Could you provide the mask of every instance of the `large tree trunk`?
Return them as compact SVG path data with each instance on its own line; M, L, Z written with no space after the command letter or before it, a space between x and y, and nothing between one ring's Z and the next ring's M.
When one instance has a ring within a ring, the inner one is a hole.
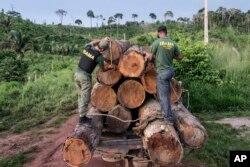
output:
M178 164L181 160L183 156L183 149L178 137L178 136L173 126L171 125L166 124L163 120L164 119L160 119L159 115L162 115L161 111L161 107L159 103L156 100L150 99L139 109L140 125L139 131L143 131L143 135L142 140L143 138L143 145L145 149L146 149L148 153L150 158L155 164L164 166L167 165L174 164Z
M130 46L130 45L129 41L125 40L111 40L111 50L109 49L105 51L104 51L103 55L106 61L110 63L111 61L116 64L117 63L118 63L121 56Z
M102 129L103 127L103 117L101 116L90 116L93 114L99 114L99 112L96 108L92 107L91 107L87 115L92 118L92 129L87 126L83 124L82 126L77 126L74 133L71 137L67 138L64 144L63 151L63 156L64 160L68 165L76 167L83 166L87 164L91 159L93 155L95 149L99 143L100 138Z
M107 71L105 71L105 72L100 69L97 73L97 81L102 84L109 86L113 86L114 85L121 79L122 75L118 69L111 69Z
M141 106L145 99L146 94L145 93L144 89L141 83L135 80L127 80L124 82L119 86L117 94L118 98L119 101L121 105L126 107L130 109L133 109L138 107Z
M153 63L148 63L144 74L142 75L140 79L141 79L142 84L146 92L150 93L151 94L156 94L157 91L156 86L156 77L157 75L155 67Z
M115 92L111 87L103 85L99 83L96 83L93 88L92 90L91 97L91 104L98 109L103 112L107 112L109 111L116 105L117 101L117 96Z
M125 132L128 128L130 124L130 122L132 118L131 112L125 108L120 105L116 105L111 111L110 110L106 119L106 123L109 130L114 133L121 133ZM109 117L110 116L114 116L120 119L122 119L120 120L116 119L117 118ZM126 122L122 122L125 121L128 121Z
M120 71L124 76L129 77L140 77L144 71L145 66L145 62L142 51L140 49L138 46L132 46L121 56L118 67Z
M205 142L207 138L207 135L206 130L202 125L198 119L194 116L184 107L182 103L178 103L180 104L176 104L172 105L172 110L176 118L176 128L179 134L180 138L182 142L185 146L190 148L195 149L202 147Z

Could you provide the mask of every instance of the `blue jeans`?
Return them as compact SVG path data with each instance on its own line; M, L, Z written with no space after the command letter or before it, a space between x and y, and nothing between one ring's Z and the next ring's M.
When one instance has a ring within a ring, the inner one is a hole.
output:
M163 111L164 111L164 120L170 122L174 122L174 118L173 114L171 110L171 106L169 97L170 91L170 81L174 74L174 72L173 68L170 68L162 72L158 73L157 74L157 95Z

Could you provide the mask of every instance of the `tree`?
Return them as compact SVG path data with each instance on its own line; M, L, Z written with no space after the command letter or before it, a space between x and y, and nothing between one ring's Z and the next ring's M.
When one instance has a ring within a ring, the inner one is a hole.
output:
M32 49L32 46L30 42L30 38L22 33L22 31L18 31L12 30L10 32L10 36L9 36L11 43L11 47L18 55L23 57L25 52Z
M62 26L63 21L63 17L67 15L67 11L66 11L62 9L59 9L55 11L55 13L60 19L60 23Z
M92 18L95 18L94 12L91 10L90 9L87 13L87 17L91 18L90 19L90 23L92 29Z
M10 32L11 26L11 20L9 16L5 16L3 21L0 23L3 25L5 32L6 33Z
M166 22L167 20L167 18L173 18L174 15L172 11L166 11L166 13L164 15Z
M120 22L120 21L123 17L123 14L121 13L116 13L114 16L115 20L116 18L117 24L117 39L118 37L119 31L119 27L118 29Z
M97 23L97 29L98 27L99 20L103 20L103 15L98 15L96 16L95 16Z
M11 11L7 11L6 14L13 17L21 18L21 14L18 12L13 10Z
M150 13L149 16L150 16L152 20L152 24L154 21L154 20L158 19L157 18L156 14L152 13Z
M132 17L134 20L135 23L135 19L139 17L138 16L137 14L132 14Z
M76 19L75 22L75 24L80 25L82 24L82 21L80 19Z

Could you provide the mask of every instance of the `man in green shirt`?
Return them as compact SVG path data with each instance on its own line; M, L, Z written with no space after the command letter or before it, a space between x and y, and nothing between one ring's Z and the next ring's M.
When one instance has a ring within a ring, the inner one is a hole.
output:
M167 28L164 26L160 26L158 29L157 33L158 39L154 41L151 47L151 54L147 53L145 59L148 60L146 59L152 60L154 57L157 73L157 95L162 108L164 112L164 120L172 124L174 123L174 117L171 108L169 96L170 92L170 81L174 74L173 61L173 59L182 60L183 57L181 56L180 51L178 47L175 42L172 41L167 35Z
M92 41L92 42L86 45L83 51L76 71L74 76L75 78L76 85L78 96L78 104L80 117L79 121L79 125L85 124L90 127L92 126L91 123L91 119L86 116L86 112L88 111L88 105L90 101L91 92L92 86L92 79L91 75L97 65L98 65L105 71L111 68L111 67L106 68L108 69L104 69L104 59L102 55L102 52L109 48L109 38L106 37L105 39L99 40Z

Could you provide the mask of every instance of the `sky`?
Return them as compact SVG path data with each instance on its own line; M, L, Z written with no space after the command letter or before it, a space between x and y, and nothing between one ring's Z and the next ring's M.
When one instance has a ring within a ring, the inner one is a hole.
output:
M199 9L203 8L204 4L204 0L0 0L0 9L4 9L5 11L12 10L12 7L16 11L20 12L24 19L29 19L38 23L43 23L45 22L49 24L53 22L56 24L60 22L59 17L54 13L58 9L63 9L67 11L67 15L63 18L63 24L72 25L76 19L81 19L84 26L90 26L90 21L86 14L88 10L93 10L94 14L98 15L102 14L107 21L108 16L112 16L117 13L123 13L123 18L120 23L124 23L127 21L132 21L132 13L138 14L137 21L151 22L151 18L149 17L149 13L155 13L157 16L157 20L164 20L164 13L170 9L174 14L174 19L181 17L187 17L192 18L193 14L197 13ZM208 0L208 6L209 10L215 10L219 7L222 6L226 8L235 8L240 9L245 12L250 10L250 0ZM93 26L97 25L96 24L96 19L93 20Z

